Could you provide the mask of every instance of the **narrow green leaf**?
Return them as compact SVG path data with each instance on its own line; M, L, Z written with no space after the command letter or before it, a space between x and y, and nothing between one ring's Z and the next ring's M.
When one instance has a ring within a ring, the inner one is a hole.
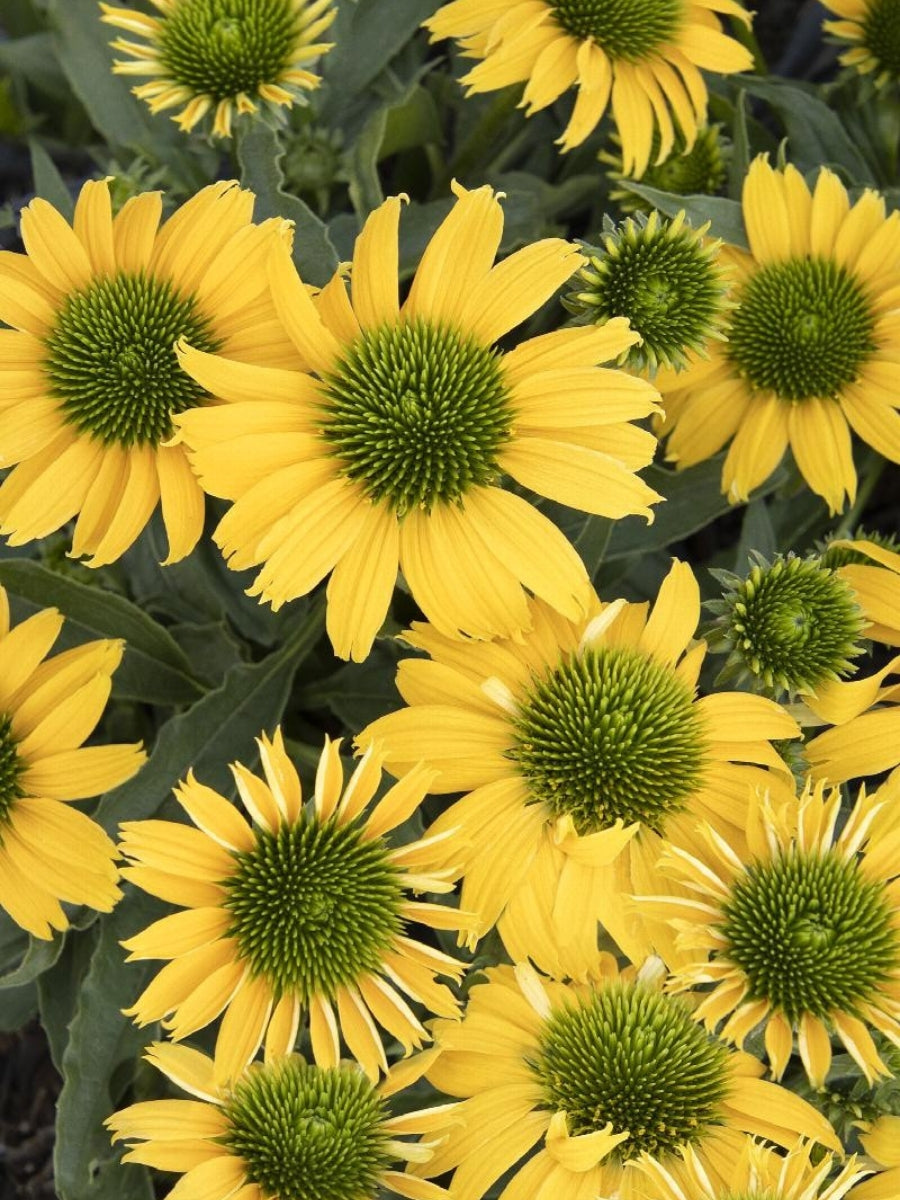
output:
M641 517L629 517L615 524L604 559L606 563L664 548L694 533L734 507L721 492L721 472L724 455L720 454L680 473L654 464L640 474L647 484L665 497L665 501L654 507L655 521L648 527ZM754 498L771 494L785 481L785 471L779 468L754 494Z
M32 138L29 142L35 193L49 202L71 222L74 214L74 203L70 192L52 159L40 142Z
M55 964L61 954L65 935L58 933L50 940L31 938L26 953L17 967L0 977L0 991L17 988L32 982Z
M67 94L66 80L54 55L51 35L45 31L31 34L6 41L0 41L0 72L21 78L57 99ZM4 6L4 20L7 12Z
M349 176L349 190L351 201L356 212L363 219L384 200L377 165L387 127L388 107L383 105L375 111L366 122L346 160L346 166Z
M338 18L329 33L329 40L334 41L334 48L323 60L322 72L328 86L324 107L327 117L333 122L338 112L343 111L384 69L409 40L417 33L423 21L437 10L441 0L390 0L390 20L385 19L385 0L341 0Z
M320 286L325 284L337 268L338 256L329 238L326 226L301 199L283 191L284 176L280 164L284 151L276 131L258 121L247 131L239 131L237 138L237 151L242 183L256 193L255 220L278 216L291 220L294 224L293 258L304 282Z
M37 998L41 1023L47 1036L51 1056L56 1067L61 1071L65 1049L68 1043L69 1027L77 1005L83 979L89 967L101 925L98 920L88 930L78 933L71 930L66 938L63 950L55 964L40 975L36 981Z
M114 677L116 695L162 704L175 705L190 702L202 694L203 688L192 676L190 664L183 652L167 631L124 597L95 588L58 574L35 562L23 559L0 560L0 582L14 595L38 607L57 606L68 620L58 645L73 645L95 637L122 638L126 643L125 657Z
M112 835L121 821L151 817L170 794L171 790L192 766L203 781L227 790L230 780L227 764L239 755L244 762L253 761L254 739L263 730L272 731L282 716L296 670L322 634L322 600L313 603L283 645L260 662L235 666L227 675L221 687L202 698L194 706L165 724L147 763L134 778L107 793L100 802L94 817Z
M11 1033L20 1029L31 1020L37 1010L37 991L36 984L34 980L21 986L3 991L0 995L0 1033Z
M369 656L364 663L346 663L331 675L300 690L297 701L302 709L311 712L327 707L354 733L379 717L402 706L402 699L394 683L400 648L395 640L379 639L375 643Z
M834 111L810 89L788 81L771 77L764 79L748 76L741 79L741 85L748 93L765 101L779 114L790 143L789 159L803 171L813 170L823 165L843 167L854 182L865 183L872 178L872 170Z
M751 501L746 507L741 528L741 535L735 554L733 569L735 573L741 576L745 576L750 566L749 551L756 551L770 560L777 551L777 538L766 499L758 498Z
M132 1004L156 966L151 963L125 963L121 943L161 914L159 901L128 888L124 898L109 916L102 917L95 949L82 983L70 1027L69 1039L62 1057L63 1086L57 1103L57 1130L54 1158L55 1185L61 1200L95 1200L101 1194L100 1181L109 1165L114 1165L106 1186L115 1179L116 1189L111 1195L152 1195L139 1183L146 1173L122 1167L101 1122L113 1111L119 1099L113 1077L121 1063L135 1059L153 1035L153 1029L139 1029L120 1010Z
M740 201L744 182L750 161L750 143L747 116L746 89L739 89L735 102L732 132L732 152L728 166L728 193L733 200Z
M744 249L749 248L742 216L741 204L736 200L699 194L679 195L669 193L641 184L628 181L629 190L633 191L655 206L666 216L673 217L683 210L694 227L710 222L710 236L721 238L726 243Z

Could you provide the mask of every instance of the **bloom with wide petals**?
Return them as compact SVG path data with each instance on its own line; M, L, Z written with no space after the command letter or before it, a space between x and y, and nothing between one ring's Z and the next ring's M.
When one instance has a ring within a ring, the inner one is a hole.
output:
M521 496L499 486L503 474L551 500L616 519L635 512L648 518L658 497L634 472L653 458L654 437L630 423L654 412L658 396L648 383L596 364L614 359L638 338L622 320L601 327L558 330L500 352L495 344L550 298L584 260L573 245L555 238L536 242L493 266L504 224L500 203L488 186L471 191L456 187L457 201L428 244L403 305L398 296L398 229L402 200L390 198L371 214L355 244L349 297L341 271L313 298L296 274L286 250L270 257L270 284L282 320L306 366L303 373L247 366L183 342L179 360L194 379L224 401L213 410L184 412L176 420L204 488L234 503L214 535L234 569L263 565L250 592L277 607L313 589L329 573L327 627L338 656L364 660L384 620L400 568L415 601L443 634L516 635L531 624L525 587L573 620L582 615L590 593L586 570L561 531Z

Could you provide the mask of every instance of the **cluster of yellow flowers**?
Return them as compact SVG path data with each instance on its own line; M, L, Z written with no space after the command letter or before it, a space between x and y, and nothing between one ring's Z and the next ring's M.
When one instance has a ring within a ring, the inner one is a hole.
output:
M655 372L626 365L641 335L621 316L517 339L515 331L590 263L576 244L548 237L496 261L504 230L501 195L453 184L455 200L401 291L398 238L406 196L391 196L368 216L347 263L321 289L306 285L294 266L289 222L253 220L254 194L231 181L209 185L164 220L161 193L135 195L114 215L109 180L84 184L71 223L41 198L22 211L23 254L0 252L0 465L0 532L16 547L73 524L70 553L95 568L120 560L160 506L171 564L189 556L203 535L207 495L229 504L211 536L233 570L256 569L250 593L276 609L327 582L327 632L337 657L365 661L387 616L399 575L424 618L405 631L396 684L405 705L358 732L350 775L338 741L326 739L308 800L279 729L257 741L262 773L231 767L241 808L190 773L174 794L187 819L125 822L118 844L73 805L130 779L145 761L141 746L85 744L101 721L123 645L99 640L48 657L64 622L49 608L12 627L0 588L0 907L38 940L69 927L63 903L111 911L126 880L174 909L123 944L131 959L165 963L127 1011L139 1025L163 1024L146 1057L194 1099L140 1101L108 1118L127 1160L180 1174L173 1200L372 1200L380 1190L415 1200L479 1200L503 1180L500 1200L891 1200L900 1193L896 1116L864 1129L865 1157L850 1156L824 1114L781 1082L795 1053L814 1093L823 1089L838 1043L870 1084L891 1076L884 1046L900 1046L900 682L900 655L860 680L846 681L858 637L900 646L900 553L866 538L833 541L821 571L847 601L849 640L795 682L749 612L763 567L729 607L734 651L754 674L783 683L784 701L736 689L697 694L706 651L698 583L689 565L675 559L652 604L599 597L577 552L532 496L612 519L652 516L662 498L639 476L664 440L669 461L684 469L728 448L721 487L736 503L769 478L789 448L803 478L835 514L857 495L850 430L885 458L900 463L900 218L871 190L852 202L836 174L823 168L816 183L757 158L742 194L748 249L714 246L728 277L727 333ZM579 86L563 149L582 143L611 103L627 170L637 174L699 136L708 101L700 70L741 71L750 52L722 32L717 14L750 20L736 0L452 1L425 24L479 62L463 80L473 93L526 81L523 103L531 114ZM210 115L215 135L229 137L234 115L285 104L316 83L308 69L335 14L329 2L292 0L280 57L239 89L179 77L178 0L153 0L160 17L103 4L106 21L148 40L116 43L154 110L175 107L186 131ZM403 1092L425 1078L435 1102L411 1112ZM776 577L813 589L788 560ZM851 781L857 798L842 814L840 786Z

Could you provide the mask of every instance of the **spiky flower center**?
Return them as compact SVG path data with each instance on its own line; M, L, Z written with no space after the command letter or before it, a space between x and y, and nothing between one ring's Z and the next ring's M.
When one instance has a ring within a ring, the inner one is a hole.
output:
M306 1000L317 994L333 997L337 988L381 967L383 956L402 927L399 910L403 895L397 872L389 862L383 841L364 838L359 822L341 826L333 819L321 823L305 816L273 833L259 829L254 849L237 855L237 870L226 882L227 898L224 904L233 917L230 932L255 976L263 977L277 995L294 994Z
M834 569L847 565L861 565L874 566L878 565L865 553L852 546L836 545L827 541L819 559L820 565ZM859 526L851 536L853 541L866 540L874 543L878 546L893 553L900 553L900 540L896 535L886 534L876 531L868 531Z
M859 1003L873 998L899 961L900 949L885 888L880 882L866 879L853 861L847 861L836 852L808 853L793 849L769 862L756 862L733 882L730 899L724 904L722 932L728 946L722 952L739 967L748 980L751 999L765 999L794 1023L805 1013L823 1019L834 1013L855 1013Z
M877 346L873 338L874 318L868 299L856 279L838 262L821 258L795 259L762 266L743 286L729 332L727 354L739 372L755 390L770 391L784 401L837 397L857 376L860 368Z
M630 351L630 366L682 365L689 351L702 349L723 318L726 286L713 249L705 246L697 232L679 222L660 222L655 214L648 221L628 219L605 240L605 249L586 248L590 264L578 273L586 287L567 298L569 308L600 324L614 317L626 317L644 341Z
M729 1053L722 1044L710 1038L679 1000L639 985L618 983L596 989L548 1018L539 1039L539 1055L532 1067L542 1086L544 1107L567 1112L570 1135L591 1133L611 1122L614 1132L630 1134L613 1153L623 1163L645 1152L658 1157L697 1142L721 1120L721 1106L729 1087Z
M230 1124L222 1142L245 1162L248 1181L258 1185L263 1195L284 1200L371 1200L377 1193L380 1174L390 1162L383 1122L389 1115L383 1100L360 1070L349 1067L323 1069L309 1064L296 1055L264 1067L256 1066L239 1082L224 1110Z
M447 327L415 319L364 332L334 368L323 385L322 434L342 462L345 475L359 483L371 499L387 501L400 516L414 507L430 510L435 504L458 503L470 488L491 483L498 473L497 454L510 435L512 410L498 352L479 344L474 338Z
M886 73L895 79L900 77L900 8L895 0L873 0L865 6L865 14L862 21L863 43L876 60L880 72Z
M212 333L211 325L191 297L179 294L168 281L141 273L124 273L98 279L65 299L47 338L44 371L66 417L78 430L110 443L126 445L157 444L172 434L171 416L203 403L207 393L180 368L174 350L175 341L182 336L199 350L214 352L223 344Z
M299 33L297 6L289 0L178 0L172 12L163 19L158 41L160 60L171 78L197 95L207 95L216 101L232 98L242 93L254 95L261 84L276 82L282 71L290 65Z
M852 658L863 652L857 641L865 622L853 591L841 577L812 559L788 558L753 567L745 581L733 592L726 596L721 627L728 642L747 670L770 687L793 693L813 690L821 683L853 672Z
M571 815L580 834L598 831L621 819L627 824L639 822L661 831L670 815L682 810L701 779L705 761L705 740L691 692L674 673L636 649L601 646L564 659L556 669L535 682L515 718L515 746L509 753L527 782L533 801L541 803L555 816Z
M700 130L694 144L689 151L675 150L659 165L651 165L642 177L642 182L657 189L681 195L694 194L717 194L725 183L726 171L722 139L717 127L707 127Z
M0 844L2 844L2 826L10 820L13 804L24 794L20 785L20 778L25 767L18 754L17 742L13 735L11 718L5 714L0 714Z
M552 0L550 7L559 25L573 37L582 40L593 39L610 58L637 62L652 56L661 46L677 37L684 15L683 0Z

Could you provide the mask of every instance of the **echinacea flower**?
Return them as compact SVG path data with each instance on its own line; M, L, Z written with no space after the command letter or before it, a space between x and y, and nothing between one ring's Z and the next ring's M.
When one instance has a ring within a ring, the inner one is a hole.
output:
M288 225L278 219L252 225L253 194L229 182L210 184L185 203L160 227L162 195L152 191L133 197L113 218L108 181L89 181L81 189L72 226L47 202L38 197L22 211L21 231L26 253L0 252L0 318L13 328L0 331L0 466L16 465L0 486L0 530L14 546L49 535L77 515L71 554L87 556L90 567L113 563L135 541L160 503L169 543L168 563L184 558L196 544L204 523L204 497L181 447L168 444L174 414L207 402L204 390L180 368L173 347L181 336L210 351L220 350L241 361L292 365L297 358L277 323L267 293L264 266L269 245L286 237Z
M811 1142L801 1141L784 1155L759 1141L747 1137L726 1179L706 1171L700 1157L690 1145L683 1150L681 1161L670 1162L665 1166L654 1159L637 1159L634 1166L648 1178L640 1200L841 1200L857 1182L869 1172L854 1155L841 1165L833 1154L823 1153Z
M128 1143L123 1160L182 1175L170 1195L185 1200L372 1200L387 1194L415 1200L448 1200L446 1190L396 1169L412 1160L421 1162L430 1156L429 1146L401 1139L439 1127L447 1118L446 1106L392 1115L387 1099L414 1082L429 1058L400 1062L377 1087L355 1064L311 1065L296 1053L253 1065L225 1088L218 1079L212 1060L194 1048L157 1042L145 1054L148 1061L196 1099L154 1100L133 1104L105 1120L114 1140Z
M548 300L584 260L573 245L556 238L541 240L493 266L504 224L499 200L488 186L469 191L456 186L456 204L430 240L403 305L398 298L398 228L402 200L391 197L370 215L354 249L349 298L342 271L313 299L284 251L270 256L270 285L281 319L305 364L304 373L250 367L182 342L179 361L194 379L225 402L206 412L196 409L175 418L201 483L211 493L234 502L214 535L233 569L262 565L251 592L276 607L313 589L330 572L326 626L338 656L364 660L387 614L399 567L414 599L442 633L480 637L516 635L531 623L525 587L574 620L585 610L590 586L583 564L558 528L521 496L500 486L503 474L549 499L615 519L635 512L648 518L659 496L633 473L653 459L654 436L630 423L656 411L657 393L644 381L595 364L614 359L638 338L622 320L594 329L556 330L501 352L495 344Z
M719 195L727 179L727 164L731 151L731 142L723 136L721 126L714 124L699 127L691 149L686 149L683 138L679 136L668 156L657 162L659 154L658 135L654 135L654 145L651 151L651 163L639 181L643 185L676 195ZM654 210L653 204L629 188L630 174L624 167L620 138L614 134L609 148L599 153L598 158L603 165L610 184L610 197L624 213L642 211L648 214Z
M768 740L795 737L800 732L792 717L768 698L724 691L698 699L695 688L707 645L693 640L700 613L699 589L690 568L676 560L653 605L595 602L583 620L568 621L540 602L532 602L533 630L522 637L483 645L450 639L427 625L417 624L403 638L431 659L406 659L399 665L397 687L409 706L378 719L357 738L362 747L378 741L390 771L401 776L421 759L438 774L431 791L468 793L448 807L428 832L446 836L445 853L464 873L461 904L480 915L479 936L496 924L513 960L530 958L551 974L583 976L596 956L597 920L632 960L642 959L668 927L650 931L633 912L627 897L654 877L662 834L705 817L741 835L752 785L792 793L788 770Z
M159 15L151 15L137 8L100 3L104 21L144 40L136 42L122 37L111 43L112 48L130 59L114 61L115 74L151 77L131 90L155 113L180 106L181 111L173 118L186 133L212 112L212 135L230 137L234 115L257 112L261 103L274 115L304 100L305 93L319 86L320 79L308 66L332 47L320 40L337 15L333 0L151 0Z
M464 56L481 60L461 79L469 94L489 92L520 82L526 83L522 100L527 116L547 107L574 86L578 89L571 117L559 141L565 151L583 143L610 107L621 142L624 172L639 177L649 165L655 134L659 135L656 162L662 162L675 147L676 127L689 150L707 114L707 89L701 70L731 73L752 67L750 51L720 30L719 13L750 24L750 14L735 0L497 0L451 0L424 23L434 39L457 38Z
M724 1040L741 1046L754 1028L761 1027L773 1077L781 1079L796 1045L811 1083L821 1090L832 1063L832 1036L838 1038L870 1083L888 1073L872 1037L873 1030L900 1045L900 911L895 882L900 875L900 792L891 783L867 797L864 787L838 832L841 791L809 782L799 799L777 804L764 794L755 795L748 817L745 848L737 848L706 824L696 827L691 841L667 846L659 862L659 872L681 884L681 895L637 900L658 915L667 914L691 960L673 970L668 987L675 992L713 985L700 996L693 1015Z
M441 1052L425 1074L445 1094L461 1098L431 1159L410 1169L429 1178L455 1169L450 1194L477 1200L508 1170L514 1172L498 1200L526 1200L534 1196L636 1200L645 1195L646 1179L637 1162L677 1163L687 1147L692 1148L707 1174L723 1184L739 1162L746 1132L790 1148L802 1135L840 1153L842 1147L828 1121L800 1097L777 1084L761 1080L762 1064L707 1034L683 1002L628 971L620 975L611 956L603 956L591 981L576 986L541 977L527 964L486 969L487 982L473 986L462 1023L437 1022L434 1035Z
M712 647L729 652L720 678L750 679L772 691L814 696L819 685L853 673L857 668L852 660L862 654L867 622L854 589L840 573L817 558L801 558L791 554L776 557L770 564L758 554L745 578L721 570L713 573L726 589L722 599L706 605L718 616L709 640Z
M900 80L900 40L896 0L824 0L824 7L836 15L839 19L824 22L823 29L850 46L840 55L840 62L864 75L873 75L876 87Z
M83 905L108 913L120 897L115 846L96 823L68 803L98 795L132 777L146 758L140 746L120 744L83 746L100 720L111 691L111 677L122 657L124 643L112 640L91 641L48 658L48 653L62 630L63 618L55 608L44 609L11 629L7 592L0 586L0 905L19 926L36 938L50 939L54 930L65 930L70 922L60 902Z
M197 829L170 821L152 820L123 823L121 850L131 865L122 874L139 887L185 909L160 920L123 943L133 959L169 959L128 1012L142 1025L162 1018L171 1038L180 1040L224 1014L215 1048L215 1077L221 1081L237 1077L264 1042L267 1058L292 1050L301 1018L308 1014L312 1056L321 1067L338 1065L342 1040L373 1080L387 1065L378 1024L410 1051L429 1036L402 994L445 1017L457 1015L457 1000L435 976L461 977L463 964L408 935L410 923L456 930L469 919L455 908L407 898L406 891L450 892L452 871L433 867L438 852L429 841L414 841L392 848L384 838L419 806L431 780L428 771L416 770L370 808L381 778L380 758L374 751L361 760L345 787L338 742L327 742L320 758L312 804L304 805L299 779L279 733L258 741L265 779L237 763L231 771L252 825L226 799L190 775L174 795Z
M900 463L900 417L895 377L900 356L900 213L885 214L884 198L867 189L853 205L839 177L823 167L812 192L794 166L775 171L762 155L752 162L743 190L743 214L751 253L729 248L727 260L733 271L732 311L725 345L710 345L708 361L699 360L686 372L656 381L665 397L667 456L681 469L703 461L731 442L723 467L722 488L733 502L743 501L772 474L789 447L807 485L837 513L856 496L857 478L852 454L851 430L886 458Z
M705 237L709 224L693 230L682 211L672 220L661 219L657 212L625 219L618 227L607 218L601 238L602 246L584 245L590 263L579 271L575 290L562 298L566 308L580 319L580 323L603 323L615 317L625 317L642 340L624 353L620 362L635 372L654 371L660 366L678 370L685 366L691 353L703 355L710 339L723 340L728 308L728 280L717 258L721 242Z

